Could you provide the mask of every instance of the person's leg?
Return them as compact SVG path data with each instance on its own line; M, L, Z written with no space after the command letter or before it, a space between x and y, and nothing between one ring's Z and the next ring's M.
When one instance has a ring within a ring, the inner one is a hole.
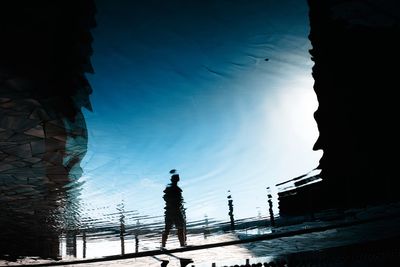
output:
M169 229L166 228L163 232L162 235L161 247L165 247L166 246L166 242L169 234Z
M179 241L181 246L182 247L186 246L186 235L185 228L178 228L177 232Z
M182 247L186 246L186 224L185 217L183 213L181 213L176 219L175 224L177 228L177 232L179 241L181 246Z
M171 227L172 229L172 225L169 218L166 217L165 220L165 228L162 234L162 236L161 247L165 247L166 246L166 242L169 234L170 232Z

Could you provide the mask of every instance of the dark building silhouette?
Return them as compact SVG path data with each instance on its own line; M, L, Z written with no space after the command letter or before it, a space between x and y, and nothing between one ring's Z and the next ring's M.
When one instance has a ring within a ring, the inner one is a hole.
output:
M92 72L90 60L92 38L89 29L95 25L94 17L95 11L93 0L69 1L1 1L0 11L0 160L0 257L12 258L28 255L55 258L59 257L59 234L66 229L73 228L78 217L79 205L75 199L79 193L80 162L86 152L87 144L87 131L81 108L91 109L89 98L92 90L84 74Z
M314 150L324 150L318 167L321 171L320 176L322 181L314 184L293 189L289 192L280 192L280 215L302 214L324 209L335 208L363 207L367 205L392 202L400 199L396 165L399 143L397 107L397 88L399 88L398 67L400 56L400 10L398 1L366 1L332 0L327 1L309 0L310 33L309 38L312 45L310 53L315 64L313 68L314 88L320 105L314 115L319 129L319 137L314 146Z

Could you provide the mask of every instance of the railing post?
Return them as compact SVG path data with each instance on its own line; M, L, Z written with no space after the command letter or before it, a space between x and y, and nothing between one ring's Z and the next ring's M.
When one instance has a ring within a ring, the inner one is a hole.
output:
M235 226L233 210L233 203L232 196L229 194L227 197L228 199L229 213L228 213L230 217L230 227L232 231L235 230ZM230 193L230 190L228 190L228 193Z

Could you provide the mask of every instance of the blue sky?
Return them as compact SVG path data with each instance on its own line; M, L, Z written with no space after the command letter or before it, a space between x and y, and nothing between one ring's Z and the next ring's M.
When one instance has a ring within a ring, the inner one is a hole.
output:
M256 216L259 209L263 216L267 214L266 187L308 172L317 166L323 152L311 150L319 132L312 116L318 105L313 89L311 73L312 63L308 51L311 47L308 38L308 13L306 1L227 0L177 1L114 1L98 0L97 5L97 26L93 31L94 40L92 61L95 73L87 76L94 90L91 98L93 112L84 111L89 131L89 143L88 152L82 164L84 170L83 179L82 203L88 207L109 207L104 210L114 212L117 204L123 199L127 210L137 210L142 214L163 215L162 190L169 181L169 170L175 168L179 171L189 220L201 219L206 216L228 221L227 191L232 190L236 218Z

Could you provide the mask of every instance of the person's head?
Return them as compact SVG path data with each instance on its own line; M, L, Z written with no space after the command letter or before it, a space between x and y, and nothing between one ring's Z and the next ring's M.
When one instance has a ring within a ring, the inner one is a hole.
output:
M173 183L177 183L180 179L178 174L173 174L171 177L171 182Z

